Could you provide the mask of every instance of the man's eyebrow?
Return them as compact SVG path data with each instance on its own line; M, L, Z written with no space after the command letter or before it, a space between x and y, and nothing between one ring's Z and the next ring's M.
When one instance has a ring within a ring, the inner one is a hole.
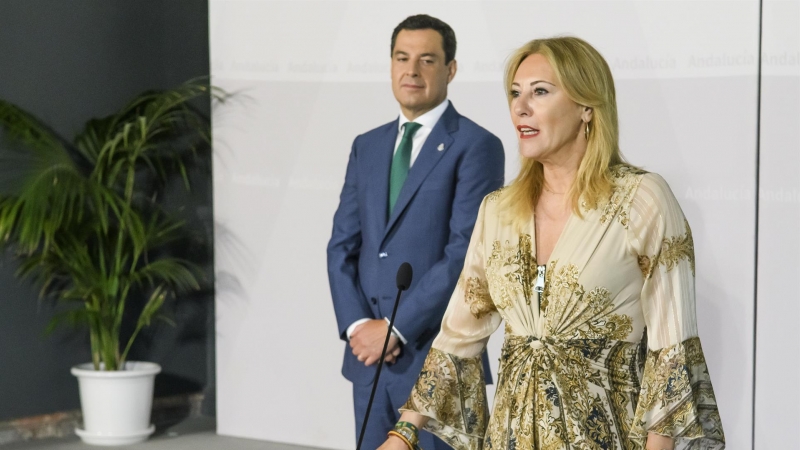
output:
M428 53L424 53L419 56L422 57L426 57L437 58L441 57L438 54L429 52ZM399 55L408 56L410 55L406 52L401 50L395 50L394 55Z

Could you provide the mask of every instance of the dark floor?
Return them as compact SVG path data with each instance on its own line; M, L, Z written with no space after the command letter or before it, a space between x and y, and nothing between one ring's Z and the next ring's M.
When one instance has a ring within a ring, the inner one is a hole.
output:
M160 430L147 441L134 445L118 447L92 446L85 444L76 436L62 439L46 439L3 445L1 450L86 450L101 449L134 450L249 450L253 449L266 450L313 450L312 448L253 440L218 436L215 431L217 426L213 418L191 418L164 430Z

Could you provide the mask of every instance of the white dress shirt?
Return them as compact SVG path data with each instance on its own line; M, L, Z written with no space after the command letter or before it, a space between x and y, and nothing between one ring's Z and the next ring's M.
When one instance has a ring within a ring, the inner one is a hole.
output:
M443 102L431 110L412 121L421 125L413 136L412 149L409 168L413 165L421 150L427 138L430 134L433 128L439 120L449 105L449 100L445 99ZM397 151L403 136L403 125L411 121L400 112L398 124L398 133L395 145L395 152Z
M412 121L421 125L414 135L412 142L412 149L409 168L413 165L430 133L445 111L450 103L446 98L443 102L431 110L416 118ZM401 111L398 122L398 134L396 139L394 152L396 152L404 135L403 128L404 124L410 122ZM349 341L352 331L359 325L371 319L364 318L356 321L349 326L346 331L346 336ZM393 327L393 333L403 344L407 344L407 341L397 329ZM389 319L385 318L388 324Z

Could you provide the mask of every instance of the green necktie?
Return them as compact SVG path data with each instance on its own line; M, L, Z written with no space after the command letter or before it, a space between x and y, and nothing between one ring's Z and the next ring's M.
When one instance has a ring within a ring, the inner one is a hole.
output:
M410 165L411 154L414 134L422 125L414 122L408 122L403 125L404 129L404 134L392 160L390 179L389 200L389 215L391 215L402 187L407 177Z

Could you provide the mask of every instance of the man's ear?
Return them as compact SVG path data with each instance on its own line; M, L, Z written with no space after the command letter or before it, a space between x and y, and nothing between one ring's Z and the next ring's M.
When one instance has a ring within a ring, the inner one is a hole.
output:
M447 82L450 83L454 78L456 74L457 70L457 63L455 59L448 64L448 78Z

